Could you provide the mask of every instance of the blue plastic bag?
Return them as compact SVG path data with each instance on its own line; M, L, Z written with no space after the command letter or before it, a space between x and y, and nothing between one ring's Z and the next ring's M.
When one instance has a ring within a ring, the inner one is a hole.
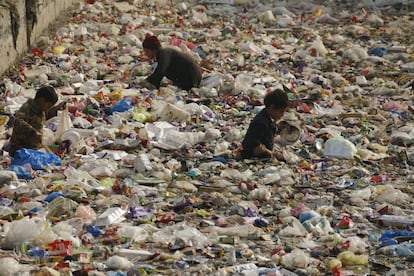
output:
M17 177L20 179L33 179L34 177L31 172L32 171L28 171L24 166L16 165L12 165L7 168L7 170L9 170L15 172Z
M117 101L111 108L111 112L124 112L132 108L133 108L133 103L131 98L124 98L124 99Z
M26 164L30 164L32 169L37 170L42 170L45 166L49 165L53 165L60 166L61 164L61 159L56 155L52 153L48 153L35 150L23 148L24 149L17 150L15 155L11 161L11 165L18 165L22 166Z
M51 192L53 193L48 194L46 198L44 200L45 202L49 202L49 203L51 202L58 197L64 197L65 195L63 193L59 192Z
M372 55L380 57L382 57L387 53L387 49L383 47L377 47L375 48L369 49L367 53L369 54L367 55Z
M200 58L204 60L205 59L207 58L207 55L203 49L199 48L195 48L194 50L193 48L193 52L197 53L200 57Z

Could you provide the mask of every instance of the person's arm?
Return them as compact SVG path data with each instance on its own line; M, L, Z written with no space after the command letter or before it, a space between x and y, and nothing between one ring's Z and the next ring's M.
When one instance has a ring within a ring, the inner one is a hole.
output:
M279 160L280 161L285 161L285 159L283 153L279 151L274 151L271 156Z
M52 107L46 114L46 120L47 120L51 118L57 116L57 112L60 110L62 110L66 108L66 102L62 102L57 105Z
M263 157L267 158L272 156L272 151L266 148L267 147L263 144L259 144L258 146L254 147L253 152L254 156L259 157Z
M170 63L171 59L171 54L170 54L165 51L160 50L157 54L157 62L158 62L157 66L155 70L146 80L158 88L160 87L160 84Z

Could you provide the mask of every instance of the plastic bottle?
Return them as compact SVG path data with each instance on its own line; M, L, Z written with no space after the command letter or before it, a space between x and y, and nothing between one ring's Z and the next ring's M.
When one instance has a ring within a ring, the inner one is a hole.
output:
M401 231L385 230L382 235L381 237L381 241L382 241L395 238L395 237L399 237L414 236L414 232L410 231Z
M383 224L385 225L396 226L403 226L414 225L414 218L406 217L408 216L389 215L383 215L379 217L379 221Z
M377 253L380 254L384 254L394 256L406 257L409 256L414 256L414 244L404 243L403 244L399 244L387 246L381 248L377 250Z

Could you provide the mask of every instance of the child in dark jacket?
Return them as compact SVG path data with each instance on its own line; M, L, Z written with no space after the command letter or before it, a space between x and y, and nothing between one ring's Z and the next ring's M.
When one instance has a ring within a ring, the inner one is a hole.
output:
M242 149L239 156L243 159L249 159L254 157L263 158L275 157L280 160L283 160L283 155L279 152L273 152L274 138L278 131L277 128L276 122L282 118L289 105L289 100L287 95L283 90L277 89L276 90L267 94L264 99L265 108L258 113L251 122L242 143Z
M13 130L8 150L11 156L14 156L17 150L24 148L35 149L40 149L42 146L43 128L46 120L57 115L57 111L65 108L65 103L63 102L58 105L54 106L58 100L58 96L54 88L49 86L44 86L37 90L37 91L34 99L28 99L15 114L14 121Z

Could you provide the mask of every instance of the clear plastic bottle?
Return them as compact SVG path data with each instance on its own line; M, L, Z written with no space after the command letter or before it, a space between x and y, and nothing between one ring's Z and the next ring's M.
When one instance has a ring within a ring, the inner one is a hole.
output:
M406 257L410 256L414 256L414 244L404 243L400 244L393 245L387 246L386 246L379 249L377 251L378 254L384 254L394 256Z

